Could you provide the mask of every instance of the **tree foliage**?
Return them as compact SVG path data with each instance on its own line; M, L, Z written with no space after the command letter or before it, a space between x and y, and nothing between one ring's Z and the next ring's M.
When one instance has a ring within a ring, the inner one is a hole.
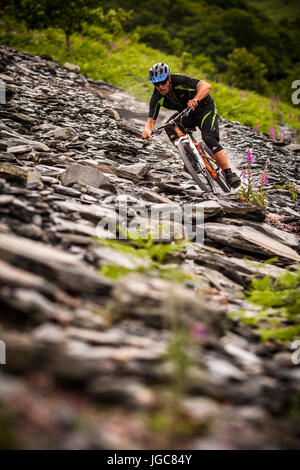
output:
M225 73L229 67L228 56L236 49L246 48L247 52L256 56L265 67L258 64L260 72L273 88L273 93L278 90L276 83L280 80L282 84L299 58L300 31L299 24L300 6L297 10L295 1L295 16L274 23L261 9L256 8L256 4L247 0L162 0L158 3L154 0L137 3L133 0L104 0L103 4L112 7L121 6L122 8L134 10L132 18L126 25L126 29L130 32L142 27L141 42L145 42L152 47L159 48L164 52L181 55L183 51L195 56L203 54L211 59L219 73ZM260 78L248 88L256 90L269 90ZM181 39L183 47L174 47L177 39ZM250 80L253 70L249 69L247 82L250 86ZM286 99L287 94L282 91L282 98ZM257 87L257 81L262 83ZM249 66L253 62L248 60Z
M296 2L292 1L295 14L275 22L260 9L256 8L256 2L248 0L159 0L147 0L147 2L136 2L136 0L80 0L76 1L66 0L7 0L1 4L16 18L24 20L29 28L41 29L50 26L62 29L65 33L70 53L70 35L88 25L92 30L92 25L97 24L115 34L129 33L139 37L140 42L168 54L173 54L181 57L184 52L194 57L204 56L212 62L218 73L228 77L233 66L232 59L228 59L235 49L244 49L258 59L259 77L253 74L253 59L244 62L249 65L247 82L249 89L269 92L271 86L273 94L280 92L281 98L290 101L290 94L279 85L286 84L299 58L300 31L299 24L300 12ZM264 80L268 80L269 88ZM254 81L250 84L252 75Z
M265 77L267 70L266 66L261 62L259 58L249 52L244 48L237 48L229 55L227 75L226 73L227 82L234 86L244 89L251 89L260 93L265 93L268 89L268 83Z
M4 7L6 12L12 16L25 22L28 29L44 29L48 27L55 27L63 30L66 36L67 45L69 56L71 52L70 35L75 32L80 32L82 28L83 22L89 21L94 22L97 18L100 22L102 10L95 10L99 5L99 0L41 0L7 0Z
M149 47L155 47L164 52L171 52L172 54L179 55L183 52L184 48L184 41L179 38L172 39L168 33L159 25L147 25L149 26L137 27L136 31L139 37L140 42L146 43Z

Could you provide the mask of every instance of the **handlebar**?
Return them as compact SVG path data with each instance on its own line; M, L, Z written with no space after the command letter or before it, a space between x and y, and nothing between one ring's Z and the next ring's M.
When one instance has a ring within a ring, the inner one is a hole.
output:
M152 136L154 136L160 134L163 130L165 128L175 123L178 119L179 118L181 119L186 116L191 112L191 108L187 107L189 108L186 108L179 114L174 118L156 129L152 132Z

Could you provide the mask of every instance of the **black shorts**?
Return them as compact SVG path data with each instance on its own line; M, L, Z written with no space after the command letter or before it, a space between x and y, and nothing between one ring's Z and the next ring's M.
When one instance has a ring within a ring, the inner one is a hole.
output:
M196 108L193 112L192 110L189 115L183 118L179 127L184 131L183 127L188 129L192 129L196 127L200 129L203 140L210 149L214 154L218 152L224 148L220 145L219 129L217 111L214 103L210 103L205 106L203 106L199 109ZM172 142L176 141L177 136L174 130L171 126L164 129ZM169 120L173 119L179 113L175 113Z

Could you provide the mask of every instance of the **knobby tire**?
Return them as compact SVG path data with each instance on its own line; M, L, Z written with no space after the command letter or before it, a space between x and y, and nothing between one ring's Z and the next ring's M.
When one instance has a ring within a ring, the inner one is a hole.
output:
M207 162L213 170L217 172L217 178L212 180L214 181L213 182L218 184L221 189L226 193L230 192L231 190L228 184L222 171L220 171L219 167L215 161L213 153L210 150L205 144L201 143L199 143L199 147L200 147L202 153L207 155L214 159L214 161L213 161L209 159Z
M210 176L209 174L205 175L202 172L202 168L198 164L196 160L195 156L188 144L184 143L180 143L178 146L178 150L181 157L189 173L202 191L207 192L211 192L212 190L207 180L207 176ZM193 165L192 160L201 173L198 175ZM205 180L205 182L201 180Z

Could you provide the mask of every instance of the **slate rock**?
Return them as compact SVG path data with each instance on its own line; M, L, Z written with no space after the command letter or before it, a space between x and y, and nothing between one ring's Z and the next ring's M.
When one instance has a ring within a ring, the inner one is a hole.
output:
M218 202L221 206L223 211L226 216L241 216L252 219L260 221L265 219L266 215L266 211L264 207L257 206L239 201L227 198L228 199L218 198Z
M139 196L143 199L147 201L172 205L176 205L176 203L172 201L168 198L162 195L150 190L144 190L139 193Z
M228 245L241 250L250 252L257 255L262 254L266 256L277 256L294 261L300 261L300 257L296 251L286 246L282 243L260 232L249 226L245 225L241 227L226 225L215 223L205 223L205 235L209 238L223 245Z
M74 256L56 248L34 241L20 237L0 233L0 259L22 268L27 269L39 275L43 275L55 282L63 288L68 289L74 293L78 293L96 295L100 296L106 293L108 295L111 288L111 283L100 275L91 270L81 262Z
M253 221L240 219L227 219L221 218L217 221L223 223L225 222L234 225L244 226L251 227L260 232L292 248L297 250L299 243L299 238L295 234L284 231L272 226L272 225L262 222Z
M0 174L1 176L9 181L14 181L21 184L26 182L27 180L27 173L28 173L25 169L9 163L3 163L1 164L0 165Z
M10 153L17 154L22 154L30 152L32 150L32 146L30 145L20 145L18 146L10 147L6 150Z
M2 206L6 206L13 202L14 198L15 197L11 195L7 195L3 194L4 195L0 195L0 207Z
M165 280L143 276L136 274L130 274L119 279L114 288L112 294L115 304L114 308L118 311L133 317L142 318L147 324L161 327L169 322L177 321L181 324L188 324L193 320L198 319L207 323L218 331L222 326L226 309L208 298L206 299L202 298L189 289L178 285L174 291L173 283Z
M26 188L31 189L43 189L44 187L43 183L41 180L40 175L38 171L34 169L35 170L32 170L28 171L27 175L27 179Z
M129 165L121 165L116 169L119 175L128 178L136 180L142 180L145 175L147 174L150 169L150 165L147 163L135 163L137 164Z
M197 207L202 208L204 212L204 218L207 219L218 215L222 213L223 208L221 204L217 201L213 200L207 200L209 201L205 201L198 203L197 202Z
M72 63L66 62L65 61L64 66L65 68L72 72L79 73L80 71L80 67L77 65Z
M103 113L117 121L121 120L120 119L120 116L116 109L112 108L107 108L105 109L104 109Z
M65 140L67 140L75 136L76 135L76 131L73 129L68 127L66 128L60 128L58 127L53 130L49 131L46 135L45 133L45 137L52 137L56 139Z
M72 164L67 167L67 169L61 176L61 180L63 185L67 186L71 184L78 183L82 183L96 188L111 189L112 185L108 179L100 171L90 167L78 164Z

